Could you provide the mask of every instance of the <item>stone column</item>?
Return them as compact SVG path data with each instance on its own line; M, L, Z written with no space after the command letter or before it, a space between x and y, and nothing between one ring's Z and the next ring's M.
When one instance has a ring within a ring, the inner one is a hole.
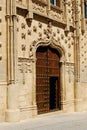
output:
M37 115L37 111L36 98L36 59L34 59L32 63L33 69L32 67L33 71L33 73L32 80L33 78L32 87L32 94L33 98L32 96L33 102L33 114L32 115L33 117Z
M8 32L7 37L7 82L8 86L7 87L7 109L5 115L6 113L5 117L6 115L6 121L9 122L14 122L19 121L20 117L19 114L20 116L20 112L18 108L18 86L15 78L16 74L16 62L17 58L16 51L17 47L16 49L17 45L16 47L16 18L15 20L16 16L16 4L15 2L17 1L13 0L15 1L11 0L7 0L7 13L6 11L7 15L6 14L7 22L6 20L7 24L7 34ZM10 69L10 73L9 71Z
M80 25L80 20L81 16L80 18L79 8L81 3L81 1L75 0L75 25L76 29L74 33L75 44L74 45L74 55L75 69L75 83L74 87L75 85L74 89L74 93L75 103L75 108L74 106L75 111L78 111L78 106L80 105L78 105L80 100L78 95L78 91L80 86L79 87L80 77L80 44L79 46L80 42L80 34L81 36L79 27Z
M66 93L65 80L65 65L64 61L60 61L60 83L61 97L61 109L64 110L64 103L66 99Z

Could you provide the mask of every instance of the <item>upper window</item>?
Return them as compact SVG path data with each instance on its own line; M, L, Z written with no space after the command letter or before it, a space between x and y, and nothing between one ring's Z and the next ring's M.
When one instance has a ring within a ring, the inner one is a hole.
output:
M85 1L84 3L84 13L86 19L87 17L87 5Z
M50 0L51 4L56 5L54 6L59 6L60 8L60 0Z
M56 5L56 0L50 0L51 4Z

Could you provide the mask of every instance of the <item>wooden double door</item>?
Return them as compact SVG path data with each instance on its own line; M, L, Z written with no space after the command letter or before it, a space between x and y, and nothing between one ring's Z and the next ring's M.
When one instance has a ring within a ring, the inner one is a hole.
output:
M46 47L38 47L36 54L37 61L36 62L36 98L38 114L44 113L57 110L61 109L60 100L61 102L60 87L60 70L59 61L60 59L58 51L48 46Z

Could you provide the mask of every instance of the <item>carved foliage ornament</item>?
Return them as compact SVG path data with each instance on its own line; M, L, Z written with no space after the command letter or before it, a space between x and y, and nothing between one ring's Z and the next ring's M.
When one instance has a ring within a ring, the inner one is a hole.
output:
M21 74L23 79L22 80L23 84L25 84L26 78L26 73L32 73L32 62L27 58L19 58L18 61L18 69Z
M32 45L30 47L29 57L31 58L35 57L35 53L38 47L41 46L50 46L48 45L52 46L57 49L63 54L60 55L65 55L65 49L60 43L60 41L59 43L57 39L56 41L56 39L52 37L51 39L46 38L44 39L39 39L35 41L33 41Z

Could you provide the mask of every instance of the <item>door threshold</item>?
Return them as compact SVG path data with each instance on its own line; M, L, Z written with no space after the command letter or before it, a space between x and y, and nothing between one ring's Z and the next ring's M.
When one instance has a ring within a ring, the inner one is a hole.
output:
M60 111L52 111L48 113L39 114L36 116L41 117L45 117L49 116L56 115L64 113L61 109Z

